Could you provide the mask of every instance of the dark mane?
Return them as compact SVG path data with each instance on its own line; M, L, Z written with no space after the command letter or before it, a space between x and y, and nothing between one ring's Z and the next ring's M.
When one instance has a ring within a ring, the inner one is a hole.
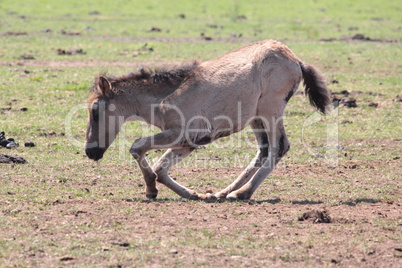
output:
M142 68L137 72L117 77L107 77L113 87L131 87L139 85L145 86L148 85L153 85L162 83L166 83L172 86L175 85L181 84L185 78L189 76L198 66L198 62L192 62L194 63L183 65L178 67L164 68Z

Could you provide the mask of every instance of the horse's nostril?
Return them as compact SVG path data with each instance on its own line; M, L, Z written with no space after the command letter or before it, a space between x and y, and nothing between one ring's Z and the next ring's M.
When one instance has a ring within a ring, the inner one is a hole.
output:
M86 154L90 159L92 155L92 151L90 149L86 148L85 151Z
M102 158L105 151L105 149L99 147L96 147L92 148L87 148L86 147L85 152L88 157L88 158L92 159L96 161Z

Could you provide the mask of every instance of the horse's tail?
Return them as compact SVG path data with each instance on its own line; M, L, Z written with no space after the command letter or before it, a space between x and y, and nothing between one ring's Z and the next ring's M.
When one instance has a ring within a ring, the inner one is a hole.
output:
M325 115L327 108L331 101L330 98L329 90L327 89L325 80L322 74L317 70L313 67L306 64L302 62L299 62L302 72L304 83L306 96L307 94L309 98L310 104L316 108Z

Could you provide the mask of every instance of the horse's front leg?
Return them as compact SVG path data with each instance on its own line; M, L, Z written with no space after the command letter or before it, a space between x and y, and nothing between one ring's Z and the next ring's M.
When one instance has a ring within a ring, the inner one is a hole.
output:
M130 152L133 156L137 162L143 175L146 185L146 197L149 198L156 198L158 193L158 189L156 187L156 175L153 171L145 157L145 152L144 154L140 154L130 149Z
M149 137L144 137L136 140L131 147L130 152L137 162L143 175L146 185L146 196L149 198L156 198L158 193L156 186L156 180L157 176L152 169L149 164L145 156L146 152L153 149L164 149L174 147L176 141L178 137L177 132L172 130L168 130Z
M196 193L196 192L185 187L181 185L170 177L168 174L169 169L174 165L181 161L191 153L195 148L193 147L184 147L176 149L169 149L155 164L153 168L155 173L157 174L157 181L163 184L169 188L182 197L188 199L192 200L205 199L200 195Z

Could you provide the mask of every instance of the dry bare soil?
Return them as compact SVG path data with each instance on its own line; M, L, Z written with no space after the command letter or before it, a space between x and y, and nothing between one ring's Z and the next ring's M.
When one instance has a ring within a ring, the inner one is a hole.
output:
M131 197L117 200L112 197L127 182L119 181L112 185L107 175L93 179L76 180L72 186L88 194L94 194L100 189L109 188L102 198L84 198L67 196L43 203L15 198L14 201L1 200L2 214L0 221L8 221L7 227L1 230L1 236L8 246L8 256L2 258L4 266L22 265L47 267L64 266L90 266L129 267L135 266L158 267L196 266L201 267L303 267L307 266L374 267L400 267L402 263L402 248L400 237L402 219L400 202L371 199L356 199L332 204L321 195L309 195L303 200L300 195L295 198L290 191L274 195L265 190L280 188L279 181L266 183L262 193L257 193L256 199L245 202L232 202L222 201L209 203L162 197L171 191L159 185L162 198L154 200L144 199L143 185L140 181L134 188L139 190ZM313 163L308 165L280 165L273 175L282 175L291 181L301 173L305 173L313 179L331 176L333 181L342 178L354 178L354 188L364 188L368 185L358 177L362 163L339 167L336 171L329 169L322 165ZM176 176L196 180L203 174L210 172L212 177L223 178L228 181L241 172L240 168L177 168L171 172ZM199 192L216 191L212 182L207 185L197 187ZM380 162L371 162L371 171L366 172L367 177L374 176ZM300 192L309 186L299 182L290 187ZM103 168L113 169L115 173L123 172L120 167L108 166ZM398 161L387 163L391 168L398 168ZM24 186L24 182L14 178L15 183ZM18 193L8 192L12 200ZM64 187L54 184L56 188Z

